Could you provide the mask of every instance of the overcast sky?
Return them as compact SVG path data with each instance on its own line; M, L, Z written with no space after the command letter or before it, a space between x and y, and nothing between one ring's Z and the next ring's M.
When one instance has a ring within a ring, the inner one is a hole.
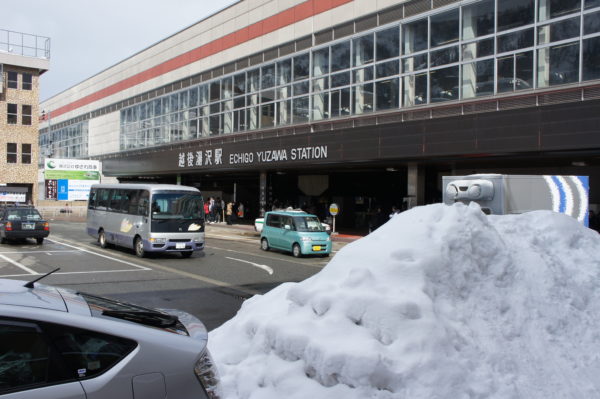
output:
M44 36L51 38L50 70L42 75L40 82L40 100L45 100L65 90L161 40L238 1L235 0L53 0L24 0L20 2L12 2L2 5L0 29Z

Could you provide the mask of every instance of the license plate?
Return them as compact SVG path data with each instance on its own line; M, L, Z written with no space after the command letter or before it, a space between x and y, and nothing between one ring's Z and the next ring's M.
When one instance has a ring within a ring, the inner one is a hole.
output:
M321 246L314 246L312 247L313 251L319 251L321 250Z
M176 249L185 249L186 247L185 243L176 243Z
M27 230L31 230L35 229L35 223L22 223L22 229Z

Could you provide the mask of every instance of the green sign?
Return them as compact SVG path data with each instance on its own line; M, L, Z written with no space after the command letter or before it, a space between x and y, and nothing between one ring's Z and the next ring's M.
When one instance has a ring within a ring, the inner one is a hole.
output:
M100 173L97 171L68 170L52 170L46 169L44 173L45 173L45 180L54 179L59 180L61 179L74 180L100 180Z

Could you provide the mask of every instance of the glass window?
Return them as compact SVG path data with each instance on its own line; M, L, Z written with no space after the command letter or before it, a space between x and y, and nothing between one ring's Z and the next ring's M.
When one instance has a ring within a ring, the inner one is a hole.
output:
M546 25L538 28L538 44L547 44L547 43L559 41L579 36L580 32L580 18L576 17Z
M371 66L372 67L368 67L356 70L353 71L353 83L358 83L368 81L373 79L373 67Z
M258 107L249 107L247 111L246 119L248 124L248 129L253 130L258 128Z
M381 63L376 65L376 77L381 78L400 74L399 73L399 60L393 60L387 62Z
M221 133L220 122L220 115L211 115L209 118L209 133L212 137L212 135L217 135Z
M277 63L277 72L276 85L283 85L291 82L291 59L287 59Z
M271 65L263 66L261 69L262 72L261 77L261 87L262 89L269 88L273 87L275 83L275 64L269 64Z
M394 109L399 107L399 79L397 78L376 82L375 86L376 92L376 109L381 110Z
M429 54L425 53L411 57L403 58L403 72L411 72L421 70L427 68L428 59L428 55Z
M336 44L331 47L331 71L333 72L349 68L350 66L350 41L340 43Z
M412 75L404 77L403 86L404 89L403 94L403 102L404 106L411 106L415 105L424 104L427 102L427 73L421 73L423 74Z
M286 125L290 123L291 121L291 102L292 101L288 100L286 101L282 101L278 103L277 124L280 125Z
M307 96L293 99L292 109L293 113L293 123L304 123L309 121L309 98Z
M259 69L255 69L250 71L249 71L247 75L247 92L249 93L258 91L260 86L259 84L260 82L260 71Z
M500 93L528 89L533 87L533 51L529 51L505 57L498 58L497 71L497 91Z
M210 101L218 101L220 98L220 90L221 88L220 81L214 81L209 84L210 86ZM174 110L173 108L172 111Z
M503 0L498 2L497 21L499 31L515 28L534 23L534 13L535 9L534 6L535 0Z
M17 124L18 120L17 116L18 108L17 104L13 104L7 103L7 123L10 124Z
M32 123L32 106L30 105L22 105L22 124L25 125L31 125Z
M430 102L438 102L458 99L459 71L458 66L435 70L430 72Z
M529 29L525 30L519 31L499 36L497 38L497 52L500 53L512 51L528 47L532 47L534 43L534 34L533 29Z
M228 99L232 97L233 95L233 81L232 77L228 77L221 80L221 99ZM181 104L181 109L188 108L184 105L186 104Z
M350 89L351 88L347 87L342 89L333 91L330 93L331 107L331 117L345 116L350 115Z
M17 143L7 143L6 145L7 159L7 163L17 163Z
M403 25L403 54L409 54L427 49L428 47L428 22L426 18Z
M32 90L32 74L28 73L23 73L22 76L22 89L25 90Z
M494 92L494 59L488 59L468 64L464 64L462 68L462 98L470 98L487 95L492 95Z
M359 85L354 87L354 114L361 114L371 112L373 111L373 85L374 84L370 83Z
M196 107L199 105L198 100L199 100L198 93L198 87L195 87L189 90L189 106L192 107ZM151 113L152 108L150 107L150 103L151 102L147 103L148 112L148 116L150 117L154 116Z
M491 39L486 39L475 42L470 43L462 45L462 60L470 60L478 58L483 57L489 56L494 54L494 38L489 38Z
M549 47L538 50L538 87L544 87L576 82L579 80L579 42Z
M600 0L584 0L585 2L585 9L592 8L600 6Z
M600 32L600 12L595 12L593 13L585 14L584 17L584 34L590 34Z
M17 89L18 87L18 73L13 71L7 71L7 88Z
M444 65L456 62L459 60L459 50L458 46L454 46L442 49L434 51L431 51L430 58L430 66L432 67Z
M372 62L374 58L374 53L373 34L369 34L364 36L357 38L353 40L353 66L360 66Z
M31 148L32 150L32 145L23 143L21 146L22 163L25 164L31 164L32 155Z
M559 17L571 13L579 11L581 8L581 0L544 0L539 2L539 10L538 8L539 21L543 21L554 18Z
M393 28L381 31L376 32L376 60L378 61L399 56L399 27L393 27Z
M316 92L317 91L323 91L328 89L329 87L329 78L327 75L327 77L315 79L312 82L312 90Z
M486 0L462 8L463 14L462 34L463 40L471 39L477 37L494 33L494 0Z
M589 80L600 79L600 37L594 37L583 41L583 53L582 70L583 74L582 78L585 82L585 80Z
M309 53L308 53L294 57L293 61L294 75L293 77L295 81L297 80L304 79L308 78L310 69L309 70L310 60Z
M237 96L242 95L246 93L246 78L245 73L241 73L234 76L234 96Z
M313 76L320 76L329 73L329 48L327 47L313 52Z
M430 17L431 41L431 48L440 46L458 41L459 37L459 8L439 14Z
M329 118L329 93L320 93L312 96L312 106L311 119L315 121L321 120Z
M287 98L291 96L291 85L287 85L289 86L279 87L281 88L277 89L277 98L279 99L283 99Z
M261 103L270 102L275 100L275 90L266 90L261 92L261 99L260 97Z
M300 82L293 85L293 95L296 96L304 94L307 94L309 91L309 83L310 82L306 81L304 82Z
M350 72L343 72L331 76L331 87L334 88L342 86L345 86L350 84Z

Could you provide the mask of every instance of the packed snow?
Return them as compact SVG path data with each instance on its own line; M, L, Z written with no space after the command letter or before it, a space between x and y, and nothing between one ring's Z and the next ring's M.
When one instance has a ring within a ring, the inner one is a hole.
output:
M600 236L568 216L543 210L519 215L485 216L477 204L448 206L441 204L418 207L393 217L388 223L369 235L344 247L321 272L300 283L285 283L266 294L248 299L234 318L210 333L209 347L220 371L224 399L410 398L415 399L515 398L532 399L572 398L577 399L600 398Z

